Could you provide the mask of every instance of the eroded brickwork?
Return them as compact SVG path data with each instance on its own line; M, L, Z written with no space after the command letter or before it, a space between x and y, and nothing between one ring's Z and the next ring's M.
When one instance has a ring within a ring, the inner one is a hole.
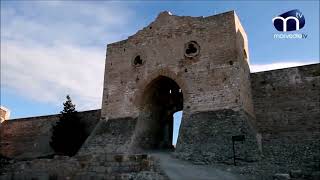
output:
M176 151L177 156L181 158L198 162L213 163L221 162L226 163L233 163L233 147L232 136L245 135L245 141L241 142L235 142L235 156L243 161L251 162L258 161L260 153L258 147L257 134L254 130L246 121L251 118L247 113L230 110L223 110L219 111L201 112L192 115L183 122L182 126L186 129L180 132L178 145ZM192 137L188 134L194 135Z
M157 125L150 123L154 120L159 121L169 114L173 113L174 109L164 109L159 107L166 106L166 102L160 106L158 101L165 99L165 95L157 101L145 101L150 95L154 100L164 89L162 84L154 85L154 81L162 77L168 78L175 82L183 95L183 116L180 131L183 135L179 137L177 147L182 154L197 154L195 146L201 147L206 145L206 141L197 141L207 136L217 136L214 148L218 150L218 145L224 146L224 143L231 140L233 135L245 135L248 141L252 143L252 148L258 150L258 143L256 139L256 130L255 119L252 101L248 61L248 45L246 35L234 11L207 17L183 17L171 15L167 12L160 13L156 20L126 40L107 45L106 67L101 119L111 125L113 121L119 121L124 118L131 117L137 120L131 141L129 151L135 151L140 148L154 146L153 143L158 144L165 143L157 139L164 139L154 133L161 124ZM229 129L226 133L204 130L227 128L222 123L218 123L219 119L229 119L238 119L228 123ZM218 119L197 119L193 115L202 112L213 114L217 110ZM155 91L151 94L149 86L157 86L162 91ZM219 111L230 110L236 112L232 115ZM99 136L95 138L93 133L91 138L94 142ZM107 144L109 140L105 140L99 144ZM225 159L229 158L229 153L223 155ZM241 117L241 112L249 114ZM198 154L199 158L203 158L203 154ZM202 129L208 133L201 134ZM219 158L214 155L209 158ZM208 149L202 151L214 151Z
M166 12L161 13L154 22L126 40L107 45L107 50L105 78L102 111L102 118L109 119L113 119L121 117L138 117L140 112L139 108L143 105L139 104L144 95L144 90L151 81L161 75L171 78L180 86L184 95L184 111L186 114L200 111L209 111L223 109L239 109L244 108L242 104L250 98L240 96L241 91L246 91L246 88L240 88L240 84L248 80L248 71L247 69L245 77L241 77L240 70L242 70L243 60L241 54L244 50L245 43L237 46L237 32L243 34L245 31L237 31L237 27L241 25L236 18L236 14L233 11L209 17L182 17L171 15ZM198 55L192 58L185 57L185 45L191 41L196 41L200 48ZM143 62L141 66L133 66L133 62L136 56L140 56ZM246 110L250 111L252 105L247 105Z
M257 119L257 123L262 136L263 151L266 158L284 166L290 166L311 169L315 169L320 168L319 164L320 160L320 148L319 144L320 134L320 88L320 64L309 65L257 73L251 74L251 78L254 106Z
M95 129L92 133L94 136L92 135L87 139L83 146L80 150L79 155L89 154L110 153L128 153L133 151L130 149L132 141L131 141L133 136L136 124L136 119L128 118L124 118L122 119L116 119L107 121L100 121L97 125Z
M13 119L5 121L0 128L0 154L7 157L16 158L32 158L41 157L45 156L52 155L54 152L49 143L51 139L52 129L53 125L59 120L59 115L51 115L49 116L44 116L25 118L17 119ZM86 131L89 135L93 129L100 118L100 110L94 110L90 111L78 112L80 120L86 124Z
M72 157L57 156L53 159L39 159L27 161L22 161L10 164L5 167L5 169L0 169L0 180L7 180L18 179L31 180L37 179L50 180L66 179L77 180L99 179L116 180L150 180L148 179L164 180L168 179L159 168L158 161L151 156L144 154L130 154L132 155L102 153L98 156L89 155Z

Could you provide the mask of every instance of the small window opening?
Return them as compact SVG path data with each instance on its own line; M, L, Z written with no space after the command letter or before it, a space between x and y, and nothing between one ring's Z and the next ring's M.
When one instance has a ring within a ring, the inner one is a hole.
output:
M179 93L183 92L181 91L183 90L179 89Z
M189 44L187 49L186 50L186 54L189 54L187 55L193 54L197 52L197 49L194 44Z
M172 92L170 88L169 93L170 95Z
M143 62L139 54L138 56L136 56L133 63L135 64L133 65L139 66L137 65L142 65Z
M199 53L200 48L198 44L196 43L198 42L192 41L188 42L185 46L185 56L189 57L193 57L198 55Z

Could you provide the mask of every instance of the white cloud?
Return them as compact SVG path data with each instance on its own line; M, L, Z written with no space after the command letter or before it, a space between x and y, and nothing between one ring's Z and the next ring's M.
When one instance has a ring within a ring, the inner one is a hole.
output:
M258 72L271 70L278 69L286 68L291 67L306 65L309 64L318 63L320 62L315 60L311 60L309 61L282 61L282 62L280 61L276 63L262 64L251 64L250 67L251 72Z
M65 95L69 94L74 98L81 109L86 108L96 108L100 107L101 101L103 83L104 61L104 53L94 49L90 49L67 45L48 47L44 47L35 45L32 47L26 47L15 42L7 41L1 48L1 75L1 85L11 88L17 91L19 94L40 102L45 102L57 104L60 104Z
M113 41L120 40L128 31L127 26L134 14L130 9L120 5L116 6L106 3L98 5L92 3L80 2L76 3L64 2L48 3L30 2L17 6L19 7L11 6L9 3L1 6L1 88L8 88L22 96L40 103L49 103L59 106L64 99L66 94L70 94L77 106L79 110L92 109L101 107L104 71L105 55L105 45Z
M33 41L38 41L42 44L47 45L58 42L69 43L81 45L96 45L100 46L116 40L124 34L127 34L128 26L135 14L129 9L122 5L115 6L115 4L103 3L96 5L92 3L81 2L73 3L68 2L52 4L53 3L31 2L24 2L17 8L7 7L1 8L1 38L4 39L17 40L26 42Z

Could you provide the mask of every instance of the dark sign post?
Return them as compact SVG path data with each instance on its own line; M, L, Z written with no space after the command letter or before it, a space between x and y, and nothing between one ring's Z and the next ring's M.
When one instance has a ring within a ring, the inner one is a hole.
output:
M243 135L239 135L235 136L232 136L233 150L234 165L236 166L236 161L235 161L236 159L235 155L236 157L235 152L235 148L234 143L235 145L235 141L239 141L243 142L245 140L245 136Z

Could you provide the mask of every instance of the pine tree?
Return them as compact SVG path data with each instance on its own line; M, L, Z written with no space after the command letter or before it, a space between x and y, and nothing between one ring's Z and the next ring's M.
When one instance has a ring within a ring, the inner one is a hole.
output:
M85 127L83 123L82 124L80 120L75 109L75 105L73 104L71 99L69 95L66 96L67 99L63 104L63 111L61 111L60 119L59 120L53 127L52 135L50 144L53 149L55 150L56 154L62 155L66 155L71 156L75 155L83 143L87 136L85 132Z

